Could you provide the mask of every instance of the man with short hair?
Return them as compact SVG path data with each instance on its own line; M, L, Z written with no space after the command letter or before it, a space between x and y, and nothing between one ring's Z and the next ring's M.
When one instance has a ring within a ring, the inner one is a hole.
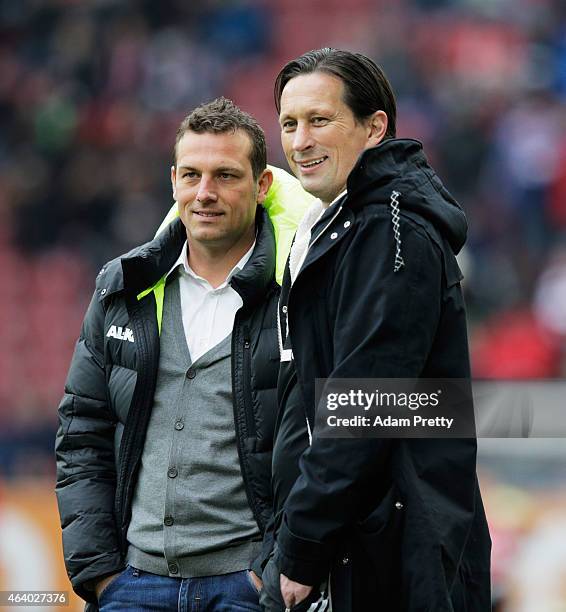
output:
M419 142L395 138L396 108L393 92L382 70L364 55L326 48L304 54L284 67L276 79L275 92L283 148L291 168L305 189L318 198L299 225L284 277L279 308L281 370L278 385L279 409L273 456L273 473L275 550L263 573L262 604L265 610L324 610L329 606L327 580L334 611L486 611L490 609L490 539L476 476L476 439L321 438L315 426L315 379L363 378L469 378L470 372L464 303L460 283L462 277L455 256L464 243L467 229L466 217L427 162Z
M259 610L257 564L263 531L271 510L270 472L277 372L275 249L273 227L261 205L272 183L272 172L266 168L265 135L255 120L223 97L197 108L181 123L176 140L171 180L180 218L171 222L155 239L106 264L100 271L74 354L59 411L60 424L57 436L57 494L61 519L66 567L75 591L90 603L90 610L154 610L197 609L212 612L223 610Z

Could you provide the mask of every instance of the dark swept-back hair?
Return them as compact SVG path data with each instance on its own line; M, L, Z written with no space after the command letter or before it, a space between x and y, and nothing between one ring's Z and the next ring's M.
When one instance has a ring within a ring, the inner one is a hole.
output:
M388 118L388 125L385 138L396 138L396 104L395 97L390 84L382 69L369 58L362 54L327 47L310 51L287 63L277 76L274 88L275 105L279 114L282 91L287 83L296 76L317 72L323 72L339 78L344 84L344 102L350 108L358 122L362 121L378 110L384 111Z
M242 130L247 133L251 142L250 161L254 179L257 180L261 173L267 166L267 155L265 135L263 130L252 116L243 111L230 100L220 97L210 102L200 105L184 118L177 131L173 155L174 164L177 165L177 145L187 131L198 133L234 133L238 130Z

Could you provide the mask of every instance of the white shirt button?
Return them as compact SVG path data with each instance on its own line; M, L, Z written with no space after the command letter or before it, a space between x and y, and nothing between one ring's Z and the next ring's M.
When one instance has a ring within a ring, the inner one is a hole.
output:
M351 223L349 220L344 223L344 228L348 228L351 224Z
M333 232L330 236L330 238L334 240L335 239L339 236L338 235L336 232Z

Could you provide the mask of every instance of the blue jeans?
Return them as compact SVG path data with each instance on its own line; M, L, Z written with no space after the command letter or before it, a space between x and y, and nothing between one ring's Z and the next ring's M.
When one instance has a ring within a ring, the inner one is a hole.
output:
M261 612L258 593L247 570L221 575L186 579L166 577L152 574L129 566L102 591L99 601L100 612L131 610L143 612Z

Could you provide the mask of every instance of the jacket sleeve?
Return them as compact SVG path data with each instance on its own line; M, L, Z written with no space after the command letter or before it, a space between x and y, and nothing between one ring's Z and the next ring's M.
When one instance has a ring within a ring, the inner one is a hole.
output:
M395 244L389 211L368 213L352 227L353 236L338 258L333 283L328 294L327 306L334 353L330 378L417 378L422 371L433 342L441 306L442 258L435 246L423 230L403 217L401 223L401 253L405 264L395 273ZM319 438L315 427L311 445L300 458L300 474L286 502L283 520L277 538L275 561L281 572L290 578L306 585L316 584L328 575L335 545L341 529L363 518L369 490L382 495L382 481L390 477L386 470L394 440L370 438L339 439Z
M120 554L114 516L114 504L116 481L114 450L115 421L108 407L103 355L104 325L104 312L96 292L88 309L74 353L65 386L65 393L59 407L59 423L55 446L57 465L56 491L63 535L64 556L68 575L77 594L88 601L95 601L95 595L85 584L118 571L125 566Z
M260 578L262 578L263 571L273 551L274 541L274 528L275 522L274 515L271 514L266 526L263 536L261 551L259 553L252 561L250 569Z

